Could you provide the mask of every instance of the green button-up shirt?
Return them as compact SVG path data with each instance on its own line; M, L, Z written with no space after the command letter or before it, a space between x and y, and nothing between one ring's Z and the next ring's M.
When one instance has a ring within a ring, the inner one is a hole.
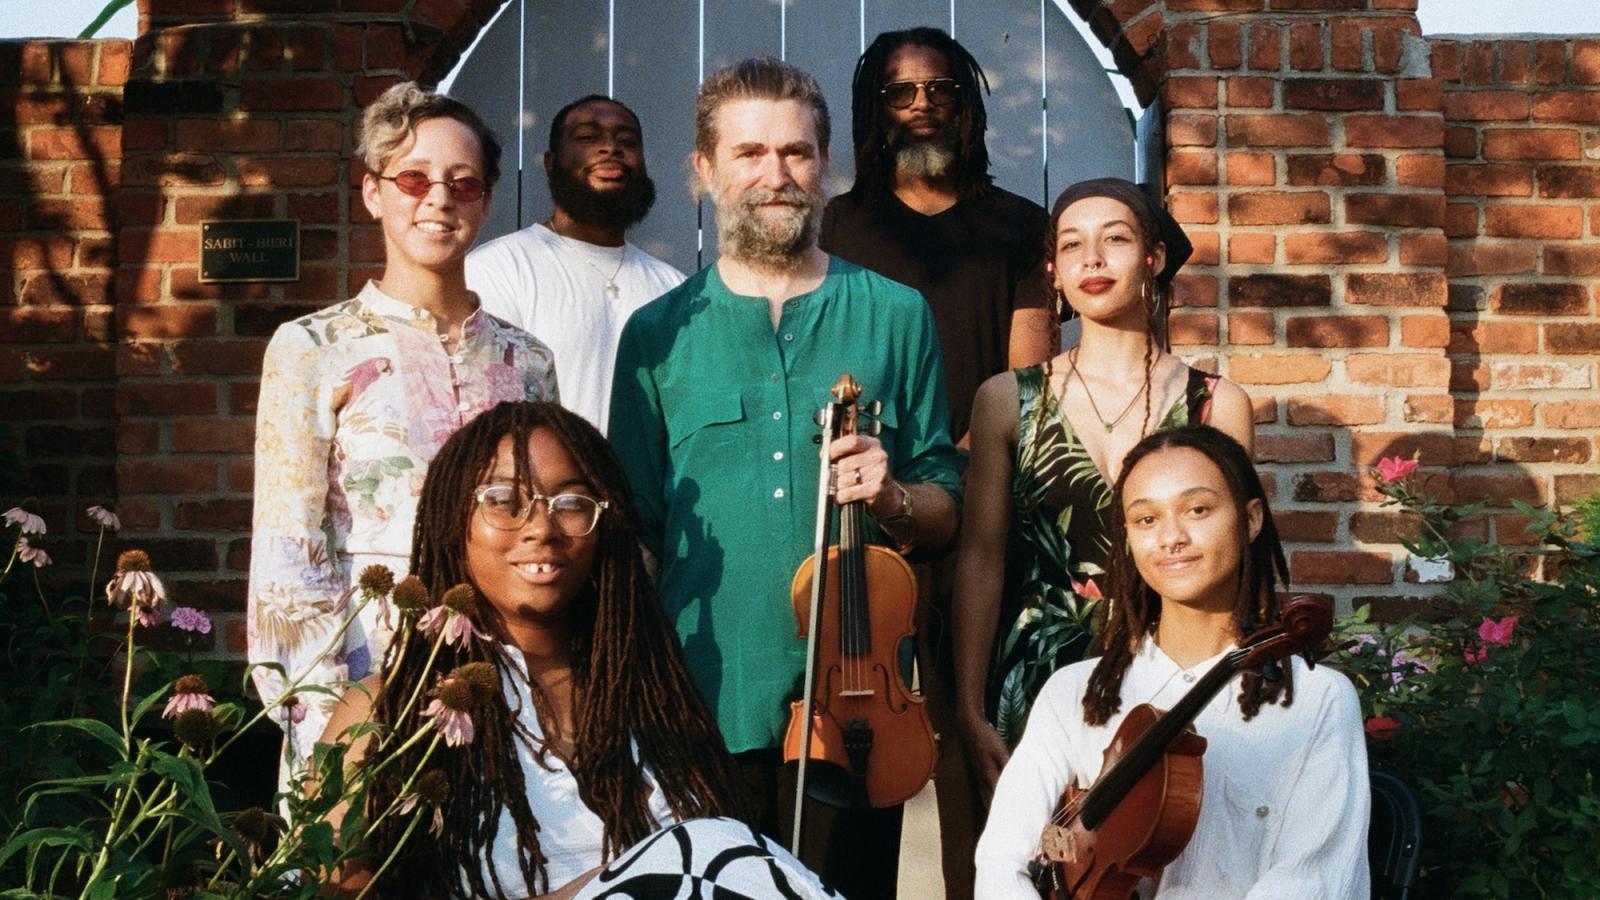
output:
M841 375L849 372L863 388L862 402L883 401L881 440L897 481L938 483L956 499L963 459L950 443L943 369L934 322L920 293L850 263L831 257L828 275L818 289L787 301L776 329L766 300L730 292L712 265L634 314L621 333L608 434L632 482L648 546L660 563L661 598L682 642L688 667L715 713L731 752L778 746L788 714L787 701L799 696L805 657L788 591L795 569L813 550L819 464L814 416Z

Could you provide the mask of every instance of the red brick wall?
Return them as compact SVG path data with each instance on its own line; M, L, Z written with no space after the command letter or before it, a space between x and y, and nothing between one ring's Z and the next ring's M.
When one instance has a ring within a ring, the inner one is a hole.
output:
M1596 363L1600 356L1600 163L1600 39L1592 38L1433 42L1432 59L1444 89L1446 222L1449 258L1453 423L1458 438L1456 462L1477 478L1471 486L1496 499L1508 496L1567 504L1600 488L1595 457L1600 408ZM1496 515L1496 538L1510 544L1521 534L1520 516ZM1493 473L1508 466L1521 470L1515 477Z
M84 562L89 523L80 516L84 506L114 501L113 301L112 287L123 87L128 75L130 43L126 41L0 42L0 430L0 440L21 456L25 492L40 497L51 538L43 543L58 563Z
M1596 41L1580 39L1456 43L1418 38L1412 0L1074 0L1147 99L1159 96L1166 107L1168 205L1190 230L1198 251L1180 284L1172 330L1180 350L1236 379L1258 401L1258 452L1299 584L1353 604L1372 597L1390 609L1429 589L1407 582L1397 516L1380 508L1359 467L1417 447L1439 488L1496 505L1469 529L1510 542L1520 529L1508 498L1565 502L1595 487L1597 342L1596 291L1600 276L1600 131ZM440 77L499 4L498 0L343 0L333 13L260 12L253 0L141 0L144 32L129 56L126 42L0 44L0 82L27 84L0 100L1 141L19 148L0 168L0 406L59 531L81 507L116 491L129 542L147 546L182 602L209 608L223 621L221 650L241 650L255 386L263 343L278 322L350 295L380 264L381 244L356 195L352 124L362 105L398 77ZM198 222L209 217L298 217L304 230L302 281L286 285L202 286L197 279Z

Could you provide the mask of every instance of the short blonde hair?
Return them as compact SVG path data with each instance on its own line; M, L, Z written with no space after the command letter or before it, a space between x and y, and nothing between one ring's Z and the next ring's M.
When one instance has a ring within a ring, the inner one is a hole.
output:
M477 137L482 148L483 178L486 186L492 187L498 178L501 146L495 135L473 110L459 101L426 89L411 80L391 86L366 109L360 126L357 155L373 174L381 173L399 148L420 122L438 118L454 119L467 126Z

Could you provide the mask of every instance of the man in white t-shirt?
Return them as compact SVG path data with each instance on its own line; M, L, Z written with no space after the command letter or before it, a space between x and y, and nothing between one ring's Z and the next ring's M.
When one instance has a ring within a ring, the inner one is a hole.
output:
M655 199L655 186L647 174L639 118L624 104L600 95L587 95L562 108L551 122L549 150L543 156L554 209L548 219L474 249L467 259L467 285L480 296L484 309L538 337L553 350L563 404L605 431L614 362L621 330L632 312L684 281L683 273L625 240L626 230L644 218Z

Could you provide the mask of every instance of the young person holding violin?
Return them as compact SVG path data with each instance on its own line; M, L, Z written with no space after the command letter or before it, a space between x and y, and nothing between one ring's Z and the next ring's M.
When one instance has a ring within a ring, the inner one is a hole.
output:
M1079 344L1040 365L1001 373L982 383L974 403L968 482L954 599L957 716L980 788L986 798L1019 735L1034 697L1052 672L1084 656L1095 611L1104 592L1110 490L1128 448L1153 431L1199 422L1216 426L1249 449L1254 438L1250 400L1236 385L1187 366L1160 346L1157 328L1161 297L1191 249L1180 228L1138 185L1106 177L1068 186L1053 205L1048 260L1057 323L1073 309L1082 324Z
M1127 454L1112 499L1108 597L1095 643L1101 656L1072 665L1052 676L1037 698L1021 741L1000 777L976 857L979 899L1037 900L1031 869L1064 791L1103 778L1103 755L1129 709L1140 702L1171 709L1230 650L1255 631L1281 622L1277 587L1287 568L1263 490L1248 455L1238 443L1212 427L1188 426L1147 436ZM1257 668L1232 679L1200 710L1193 726L1204 740L1202 792L1192 838L1139 896L1164 900L1187 898L1366 898L1370 889L1365 846L1370 803L1362 725L1355 691L1344 675L1293 657L1268 681Z
M499 404L458 431L441 448L421 490L410 570L435 599L462 584L471 586L467 608L448 613L467 617L455 640L437 638L421 627L393 643L380 671L346 693L322 740L354 740L346 764L359 760L375 738L366 721L402 739L429 721L428 702L412 702L420 684L426 697L443 697L461 665L491 665L500 689L474 707L471 737L428 750L429 741L416 742L374 779L368 799L369 823L391 807L423 756L448 788L437 813L422 805L382 817L367 848L377 861L401 850L378 877L379 897L673 897L686 888L742 896L835 897L784 850L730 817L747 813L741 776L692 680L643 562L637 517L621 465L600 434L584 419L552 402ZM356 865L336 874L335 885L343 893L357 893L374 873Z

